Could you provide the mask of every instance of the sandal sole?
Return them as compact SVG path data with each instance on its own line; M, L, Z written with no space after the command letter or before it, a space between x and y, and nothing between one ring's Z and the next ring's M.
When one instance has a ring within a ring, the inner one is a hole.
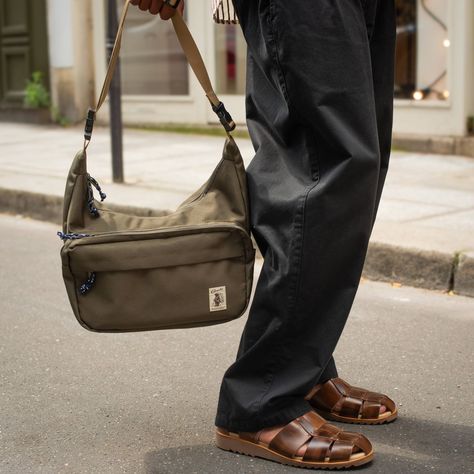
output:
M386 417L370 419L356 418L350 417L346 417L319 410L313 407L316 412L323 417L328 420L341 422L346 423L367 425L384 424L392 422L398 417L398 410L396 410Z
M366 455L353 460L344 461L322 462L317 462L301 461L287 457L272 450L262 445L259 445L243 439L227 435L216 429L216 444L220 449L250 456L257 457L296 467L315 469L345 469L362 465L369 462L373 459L374 453L373 449Z

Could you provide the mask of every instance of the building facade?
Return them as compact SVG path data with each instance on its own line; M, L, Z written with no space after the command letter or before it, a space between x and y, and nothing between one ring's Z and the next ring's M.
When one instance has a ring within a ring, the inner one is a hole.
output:
M6 117L23 103L26 81L31 75L32 71L42 71L45 84L50 84L49 67L48 42L46 3L40 0L30 4L25 0L12 1L6 0L0 0L0 115L3 110Z
M397 41L394 120L394 134L445 135L464 137L471 133L474 113L474 0L395 0L397 8ZM106 18L107 0L0 0L0 106L19 104L22 96L21 81L36 69L41 69L54 104L61 113L74 121L81 119L100 88L105 74L106 58ZM132 7L127 21L122 44L121 67L124 123L130 124L187 123L199 124L216 123L216 118L187 64L170 24ZM185 9L186 19L205 60L217 92L238 123L245 123L245 66L246 46L239 26L215 24L211 18L211 2L207 0L187 0ZM98 118L107 122L107 106ZM30 38L25 40L24 31L31 31ZM122 0L117 0L117 12L121 9ZM47 35L37 34L43 29Z

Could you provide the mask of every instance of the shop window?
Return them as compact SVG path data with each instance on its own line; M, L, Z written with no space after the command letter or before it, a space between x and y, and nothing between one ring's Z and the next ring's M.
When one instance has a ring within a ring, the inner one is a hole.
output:
M448 0L396 0L397 20L396 68L395 75L395 98L412 99L420 101L433 100L445 100L450 96L447 84L447 61L450 45L447 27Z
M155 16L141 11L137 8L130 8L127 18L123 35L121 54L121 67L122 93L128 95L185 95L189 93L187 61L177 39L171 22L162 21L159 16Z
M216 85L217 93L224 94L245 94L245 76L246 46L240 25L236 24L215 24L216 75Z
M395 97L399 99L407 99L423 101L430 100L446 100L449 96L447 80L447 65L450 43L447 26L449 0L395 0L397 15L397 30L395 88ZM218 94L245 94L245 42L239 25L229 24L215 24L216 75L216 83Z

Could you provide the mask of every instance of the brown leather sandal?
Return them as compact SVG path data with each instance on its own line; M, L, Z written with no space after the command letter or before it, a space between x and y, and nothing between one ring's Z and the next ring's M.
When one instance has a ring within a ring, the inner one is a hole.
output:
M307 394L305 398L320 415L327 419L342 422L361 424L380 424L389 422L395 420L398 415L398 411L394 401L382 393L371 392L358 387L352 386L339 377L329 379L329 380L322 384L317 385ZM387 410L380 415L380 409L381 405L385 405Z
M346 432L329 423L312 410L280 427L278 431L273 428L265 428L257 432L230 432L218 426L216 430L216 442L218 447L225 450L262 458L293 466L317 469L339 469L362 465L371 461L374 455L371 443L366 437L359 433ZM264 432L275 431L269 442L262 441Z

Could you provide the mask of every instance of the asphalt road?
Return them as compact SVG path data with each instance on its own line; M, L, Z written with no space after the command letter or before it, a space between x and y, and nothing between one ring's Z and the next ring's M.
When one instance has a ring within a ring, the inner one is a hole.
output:
M114 335L89 333L76 322L68 303L60 271L59 251L61 243L56 234L57 226L14 217L0 216L0 473L206 473L286 473L303 471L266 461L221 451L213 445L215 407L221 376L234 357L246 317L215 327ZM366 281L361 284L354 307L335 354L341 376L353 384L388 393L399 404L400 418L387 426L359 427L373 442L376 453L374 462L356 470L369 473L474 473L473 343L474 339L474 299ZM358 429L351 425L341 425L348 430Z

